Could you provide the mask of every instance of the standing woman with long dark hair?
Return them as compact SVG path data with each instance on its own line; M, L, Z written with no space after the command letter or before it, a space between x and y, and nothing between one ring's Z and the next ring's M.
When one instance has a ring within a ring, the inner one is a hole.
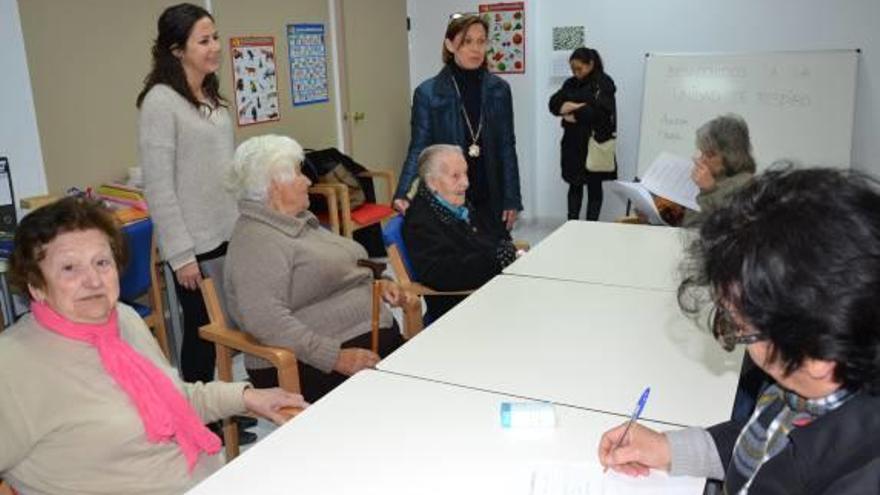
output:
M570 58L570 66L573 74L549 100L549 111L559 117L564 131L561 143L561 166L563 180L569 184L568 199L568 219L579 219L585 185L588 191L586 220L598 220L603 200L602 181L617 179L616 165L613 171L605 172L589 171L586 167L589 140L591 135L598 144L616 137L616 87L612 79L605 73L600 55L595 49L582 47L575 49Z
M202 276L198 263L225 257L226 244L238 215L235 200L225 189L223 181L230 167L234 148L232 121L227 111L227 102L219 93L219 82L215 73L220 67L221 46L213 18L204 8L190 4L181 4L167 8L158 19L158 35L152 48L152 68L137 99L139 110L139 155L145 179L145 191L152 219L157 228L159 245L163 258L175 272L175 290L183 308L184 332L181 362L182 376L186 382L209 381L214 377L214 345L199 338L198 327L209 322L198 286Z
M486 225L497 227L501 233L511 229L522 206L514 132L512 100L508 82L486 70L486 55L488 39L488 23L476 15L463 15L449 22L443 43L442 56L444 66L438 74L420 84L414 92L411 122L411 140L395 195L394 207L403 213L409 205L408 193L417 174L418 157L425 148L434 144L453 144L461 147L467 160L469 187L466 197L477 213L487 219Z

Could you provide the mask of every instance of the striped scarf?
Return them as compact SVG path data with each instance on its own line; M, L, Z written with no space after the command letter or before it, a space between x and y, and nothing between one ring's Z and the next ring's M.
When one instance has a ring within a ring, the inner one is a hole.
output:
M817 418L839 407L853 396L852 392L842 388L825 397L817 399L806 399L773 383L766 389L758 399L754 412L738 438L734 448L731 462L726 474L724 489L724 495L745 495L760 467L767 461L782 451L789 443L789 432L796 427L804 427Z

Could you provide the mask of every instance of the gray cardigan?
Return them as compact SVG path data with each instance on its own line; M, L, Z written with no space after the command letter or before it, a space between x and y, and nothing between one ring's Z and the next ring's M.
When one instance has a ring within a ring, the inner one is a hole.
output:
M316 218L308 210L293 217L276 212L257 202L242 199L239 203L240 215L229 243L225 267L225 290L230 313L243 329L265 344L293 349L298 360L326 372L332 371L342 343L370 331L372 291L372 274L367 268L356 267L356 260L368 257L364 248L352 240L334 234L320 227ZM263 368L271 366L268 362L246 355L245 365L249 368ZM380 327L389 327L392 321L390 311L381 304Z
M169 86L157 84L145 96L139 113L139 153L145 181L145 193L150 209L150 214L157 228L159 246L163 257L175 270L195 260L195 255L211 251L228 239L237 216L235 200L226 190L224 182L230 168L234 147L232 124L227 109L220 107L206 115L198 110Z

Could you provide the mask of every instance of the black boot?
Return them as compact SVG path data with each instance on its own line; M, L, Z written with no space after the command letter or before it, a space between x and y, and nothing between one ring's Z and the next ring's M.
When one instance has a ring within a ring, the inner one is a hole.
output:
M240 446L254 443L257 439L257 434L243 429L239 428L238 434ZM225 446L225 438L222 429L222 421L206 424L209 429L219 437Z

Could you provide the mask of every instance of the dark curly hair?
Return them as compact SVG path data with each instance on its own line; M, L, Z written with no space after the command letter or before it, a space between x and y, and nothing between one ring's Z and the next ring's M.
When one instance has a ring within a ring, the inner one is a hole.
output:
M797 170L790 166L774 167L731 196L729 204L709 215L699 228L699 238L693 242L685 267L686 275L678 290L679 304L686 313L700 314L706 303L723 301L732 306L753 327L768 338L770 345L769 361L780 363L785 374L793 373L807 357L836 362L834 378L849 388L866 390L873 394L880 394L880 189L876 180L864 174L819 168Z
M160 15L157 25L158 34L152 48L152 69L144 80L144 86L136 99L136 105L139 109L147 93L157 84L165 84L171 87L198 109L206 105L198 100L188 85L184 69L180 61L174 54L174 50L184 48L195 24L205 17L214 20L213 16L204 8L188 3L182 3L168 8ZM203 80L202 87L204 94L214 106L227 106L226 100L219 92L219 80L216 74L209 74Z
M42 290L47 286L39 265L45 256L45 246L62 233L95 229L106 235L117 267L121 270L125 265L127 258L125 239L114 216L99 202L81 197L67 197L35 210L24 217L15 232L14 247L10 260L9 280L11 285L22 293L30 297L29 285Z

